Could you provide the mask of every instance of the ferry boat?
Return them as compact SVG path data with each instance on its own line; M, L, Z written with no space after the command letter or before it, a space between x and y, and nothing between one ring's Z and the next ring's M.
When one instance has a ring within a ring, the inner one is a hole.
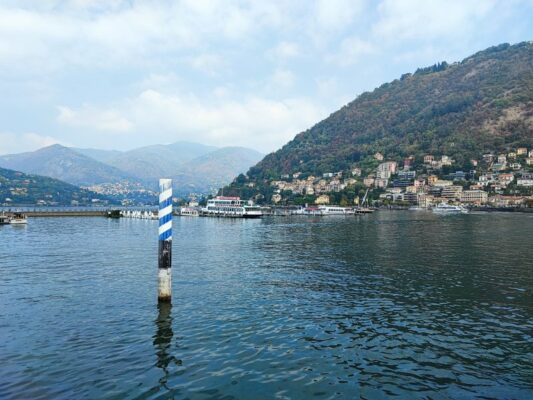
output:
M199 216L199 212L198 209L191 207L181 207L179 210L179 215L182 216L186 216L197 217Z
M14 213L12 217L10 218L9 219L9 223L13 225L16 225L27 224L27 218L25 214L21 213Z
M330 206L326 205L322 205L317 208L321 211L322 215L345 215L354 214L354 210L351 208L332 205Z
M433 208L432 211L433 213L442 214L463 214L468 213L468 210L462 206L452 205L442 202Z
M251 205L238 197L218 196L208 200L206 207L202 208L201 213L202 216L224 217L239 218L259 218L263 215L260 207Z

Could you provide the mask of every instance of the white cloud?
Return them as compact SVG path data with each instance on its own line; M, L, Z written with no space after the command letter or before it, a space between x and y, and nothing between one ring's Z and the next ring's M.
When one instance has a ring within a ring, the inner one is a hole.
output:
M195 69L212 76L219 74L225 65L224 59L220 56L216 54L208 53L191 56L188 60L189 64Z
M151 131L160 133L167 141L192 138L201 142L222 145L242 145L264 150L273 150L293 138L295 134L305 129L325 116L325 111L308 99L298 98L291 98L279 101L256 97L247 97L241 101L227 100L209 104L192 95L185 96L169 95L154 91L145 91L128 104L139 132Z
M68 126L75 127L90 128L98 131L118 133L128 132L133 128L133 124L127 119L114 110L102 110L84 104L80 109L76 110L65 106L57 106L59 113L57 117L57 121L62 124Z
M269 51L269 55L271 58L284 60L296 57L300 55L301 51L299 45L296 43L288 41L283 41L279 43L279 44Z
M368 56L377 53L377 47L370 42L354 36L355 37L349 37L343 40L337 53L329 56L328 60L340 66L349 66L362 61Z
M122 148L184 138L215 144L252 146L264 151L277 147L360 93L417 68L443 60L454 61L494 44L531 39L533 28L528 18L533 10L532 0L486 1L364 0L276 0L265 2L250 0L160 0L142 1L120 0L0 0L0 108L5 111L0 117L1 129L8 132L44 131L79 145ZM21 115L36 115L31 121L22 120ZM33 146L29 136L24 143Z
M325 117L326 111L309 99L301 98L291 98L276 100L251 96L239 101L229 99L223 96L207 103L195 95L171 95L154 90L145 90L137 96L126 100L116 107L110 119L110 111L85 105L78 110L60 106L58 120L69 125L103 130L107 127L116 128L109 120L128 121L128 143L143 142L149 135L151 143L190 140L218 145L242 145L265 151L274 150L293 138L298 133ZM112 136L105 139L112 142Z
M31 151L54 144L62 144L68 146L69 144L53 137L30 132L26 133L0 132L0 155Z
M289 70L285 69L276 69L270 79L270 83L271 89L275 90L282 89L286 89L292 87L295 81L295 77L293 73Z
M315 16L316 22L321 29L328 31L336 31L344 29L350 25L353 22L354 18L360 14L364 8L364 2L356 0L318 0L315 4Z
M373 29L374 34L381 39L393 41L412 39L421 39L428 40L446 37L461 37L465 31L470 31L474 26L478 26L476 22L486 16L496 4L495 0L475 1L454 0L442 1L408 0L404 1L384 0L378 7L379 18Z

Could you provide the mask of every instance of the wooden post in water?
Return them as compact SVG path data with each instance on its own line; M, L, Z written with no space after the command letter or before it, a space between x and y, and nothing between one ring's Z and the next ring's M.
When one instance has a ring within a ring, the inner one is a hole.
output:
M171 303L171 270L172 236L172 179L160 179L159 184L160 188L159 203L159 242L158 265L158 301Z

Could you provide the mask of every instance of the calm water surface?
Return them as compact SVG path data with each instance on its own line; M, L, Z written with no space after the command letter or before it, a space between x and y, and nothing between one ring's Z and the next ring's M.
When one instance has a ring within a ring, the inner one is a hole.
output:
M157 221L92 218L33 218L27 227L0 226L0 399L310 399L353 398L376 399L396 398L413 399L532 399L533 391L533 215L484 214L441 217L422 212L381 212L366 216L310 218L302 217L255 220L231 220L200 218L174 218L173 307L158 307L156 298L157 256Z

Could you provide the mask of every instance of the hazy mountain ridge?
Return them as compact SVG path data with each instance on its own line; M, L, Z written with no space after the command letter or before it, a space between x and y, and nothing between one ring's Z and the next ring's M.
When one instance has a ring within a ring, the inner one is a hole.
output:
M29 174L37 174L61 180L74 185L85 186L109 182L116 182L135 178L129 174L122 171L114 167L98 161L69 148L56 144L31 152L0 156L0 167L23 172Z
M53 145L31 152L0 156L0 167L7 168L32 174L36 173L65 181L78 186L89 186L130 182L140 184L146 188L156 190L159 177L173 177L175 181L174 186L177 194L184 195L191 193L203 194L213 192L219 187L229 183L236 174L243 172L260 160L264 155L256 151L241 147L225 147L221 148L195 143L182 141L166 145L153 145L127 151L69 148L59 145Z
M218 149L217 147L194 143L181 141L167 145L157 145L147 146L123 152L108 160L107 163L140 179L145 181L150 180L152 181L165 176L170 176L176 173L183 164L203 155Z
M265 155L254 150L242 147L225 147L196 158L180 166L178 173L172 176L175 188L181 193L189 192L204 193L215 191L220 187L230 182L236 174L245 172L251 166L258 162Z

